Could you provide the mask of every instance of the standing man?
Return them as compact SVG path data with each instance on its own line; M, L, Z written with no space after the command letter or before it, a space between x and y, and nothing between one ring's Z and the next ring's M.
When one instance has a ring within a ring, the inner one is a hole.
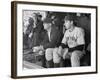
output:
M39 46L41 42L42 38L41 35L43 31L44 33L44 29L42 20L39 18L42 17L42 16L36 13L33 13L32 15L34 22L34 24L33 28L34 26L33 34L32 38L33 36L33 46Z
M32 17L29 17L28 22L27 28L23 35L23 44L26 46L23 48L27 49L26 48L30 49L32 46L32 44L33 42L30 34L33 33L34 27L33 29L34 23L34 21Z
M45 31L46 30L43 36L44 36L44 38L40 46L36 48L40 55L44 55L45 52L45 56L47 63L47 67L50 68L55 67L53 66L57 67L58 66L57 62L58 64L57 60L58 62L57 57L54 57L59 55L54 54L57 52L58 48L56 47L59 47L60 44L62 39L62 35L60 31L54 26L52 24L52 19L50 18L46 18L47 19L44 19L43 23ZM53 64L54 61L54 66Z
M64 60L65 59L70 59L71 61L71 66L73 67L80 66L80 58L82 57L83 53L83 51L85 43L84 34L84 30L82 28L75 26L74 25L74 17L70 15L66 16L65 15L64 24L64 25L67 30L66 30L63 38L62 41L61 45L59 47L58 51L58 55L62 56Z

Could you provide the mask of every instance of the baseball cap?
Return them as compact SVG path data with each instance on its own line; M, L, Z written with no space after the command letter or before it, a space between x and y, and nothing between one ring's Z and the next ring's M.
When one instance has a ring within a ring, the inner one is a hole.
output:
M43 23L52 23L52 19L50 18L45 18L43 21Z

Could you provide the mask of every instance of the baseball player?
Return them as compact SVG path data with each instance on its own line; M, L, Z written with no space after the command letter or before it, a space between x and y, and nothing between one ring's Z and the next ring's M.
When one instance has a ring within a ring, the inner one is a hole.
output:
M60 46L59 47L58 52L56 54L60 55L58 56L57 57L59 64L60 62L61 57L62 55L63 59L70 59L71 61L71 66L74 67L80 66L80 59L84 53L83 49L84 50L85 41L84 36L84 30L80 27L74 26L74 17L70 15L67 16L65 16L64 23L64 25L67 30L66 30Z

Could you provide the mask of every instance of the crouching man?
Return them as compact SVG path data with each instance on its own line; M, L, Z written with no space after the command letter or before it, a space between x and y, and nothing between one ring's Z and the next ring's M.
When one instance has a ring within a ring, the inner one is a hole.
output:
M45 31L43 34L43 38L44 36L42 43L41 41L41 45L37 47L36 47L39 52L40 55L45 55L45 56L47 63L47 68L51 68L55 66L56 68L58 66L57 62L58 64L58 60L57 56L59 56L54 53L57 53L58 48L56 47L59 47L62 39L62 35L60 31L54 26L52 24L52 20L49 18L45 18L47 19L44 19L43 23Z
M64 37L63 37L61 45L59 46L58 53L57 54L62 57L64 58L62 59L70 59L71 63L72 68L73 67L80 66L80 59L84 53L83 51L85 43L84 34L84 30L81 28L74 25L74 20L73 16L69 15L67 16L65 16L64 23L65 28L67 29L65 32ZM59 58L60 60L60 57Z

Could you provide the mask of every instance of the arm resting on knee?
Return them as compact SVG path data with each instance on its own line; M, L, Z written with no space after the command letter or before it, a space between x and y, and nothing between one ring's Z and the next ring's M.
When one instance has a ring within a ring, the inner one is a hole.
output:
M81 52L84 48L84 45L81 45L71 48L70 47L68 51L71 52L75 50L80 50Z

